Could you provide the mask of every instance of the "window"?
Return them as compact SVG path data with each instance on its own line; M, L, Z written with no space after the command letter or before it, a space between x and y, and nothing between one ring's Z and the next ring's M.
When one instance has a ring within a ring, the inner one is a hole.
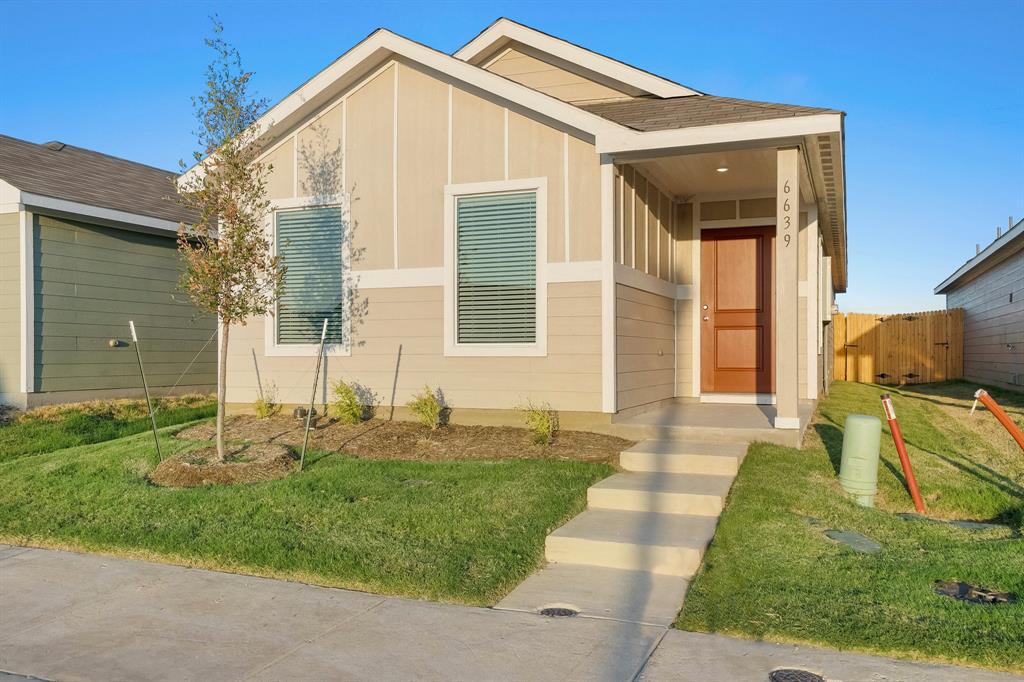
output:
M541 179L450 186L446 188L446 241L446 355L546 355L546 288L543 270L546 262L545 181Z
M278 301L275 319L274 344L277 348L310 349L319 344L324 319L328 320L326 344L338 346L345 343L346 324L344 306L345 294L343 240L344 227L341 207L315 207L292 210L278 210L274 212L276 250L286 271L282 291Z

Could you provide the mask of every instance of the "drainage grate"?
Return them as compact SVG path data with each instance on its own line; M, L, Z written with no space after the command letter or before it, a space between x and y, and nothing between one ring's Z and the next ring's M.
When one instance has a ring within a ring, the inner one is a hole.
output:
M809 671L798 669L779 669L771 672L768 677L770 682L825 682L825 678Z
M984 587L976 586L960 581L936 581L934 589L937 594L955 599L972 603L989 605L1007 603L1017 603L1017 594L1009 592L999 592Z
M547 607L540 609L539 613L544 616L551 617L573 617L578 615L578 611L574 609L566 607Z

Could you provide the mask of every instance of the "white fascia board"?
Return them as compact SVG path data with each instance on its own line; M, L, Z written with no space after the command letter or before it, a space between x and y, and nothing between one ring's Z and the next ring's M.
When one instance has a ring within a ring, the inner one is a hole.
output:
M708 125L696 127L646 132L639 132L622 129L598 135L596 146L599 153L619 154L623 153L706 146L774 139L797 138L809 135L841 132L842 128L842 115L837 113L802 116L748 122Z
M455 58L471 63L493 51L494 46L510 41L521 43L631 88L663 98L698 95L702 93L563 40L509 20L502 17L471 41L454 53Z
M178 222L112 209L76 202L39 195L21 192L21 203L27 208L57 211L68 214L73 214L131 225L146 227L177 233L179 226Z
M934 288L934 294L939 295L948 292L957 282L974 269L982 264L1013 241L1019 237L1024 237L1024 220L1023 219L995 240L979 253L967 261L950 276Z
M297 123L308 109L325 104L323 93L332 87L339 92L361 75L364 70L389 58L398 56L545 116L582 132L594 135L628 130L627 128L555 98L383 29L380 29L347 52L273 107L256 122L257 137L262 137L276 127L287 129ZM202 164L197 164L180 176L178 185L195 176Z

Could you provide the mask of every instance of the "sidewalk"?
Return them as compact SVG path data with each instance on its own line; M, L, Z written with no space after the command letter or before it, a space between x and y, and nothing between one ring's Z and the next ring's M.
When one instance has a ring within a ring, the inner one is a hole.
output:
M524 613L424 602L266 579L96 556L0 545L0 671L53 680L285 680L378 679L633 680L658 646L641 678L647 680L764 680L772 668L803 663L810 669L829 672L829 679L881 681L914 680L1001 682L1022 678L951 667L923 666L815 649L786 647L673 631L654 626L590 618L555 619Z

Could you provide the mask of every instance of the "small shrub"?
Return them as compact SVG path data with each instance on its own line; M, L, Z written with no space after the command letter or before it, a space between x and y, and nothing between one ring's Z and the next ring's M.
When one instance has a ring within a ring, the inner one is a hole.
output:
M281 411L282 407L277 401L277 386L273 383L269 383L263 392L263 395L254 402L254 408L256 416L260 419L267 419L277 414Z
M335 397L328 405L328 414L343 424L358 424L363 420L364 408L359 399L354 385L338 380L332 384L332 391Z
M444 405L440 395L440 391L432 389L425 385L423 391L414 395L411 401L406 404L420 423L432 429L438 428L441 424L444 411Z
M524 414L527 426L533 433L535 444L550 444L559 430L559 421L558 412L551 408L550 404L546 403L536 404L530 401L518 408Z

